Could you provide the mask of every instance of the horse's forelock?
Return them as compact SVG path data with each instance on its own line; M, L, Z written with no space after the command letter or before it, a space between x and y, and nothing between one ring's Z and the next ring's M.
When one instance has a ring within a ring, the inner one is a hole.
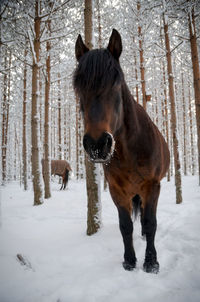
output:
M119 64L112 56L108 50L104 49L96 49L87 53L81 58L78 66L75 71L74 76L74 82L73 80L75 90L79 92L91 92L100 93L113 87L113 85L118 84L123 80L123 73Z

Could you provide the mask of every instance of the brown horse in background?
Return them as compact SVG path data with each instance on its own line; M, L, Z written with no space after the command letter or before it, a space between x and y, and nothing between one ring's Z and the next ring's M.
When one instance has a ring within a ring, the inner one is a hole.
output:
M89 51L83 42L79 34L75 48L76 57L79 63L74 74L74 87L80 99L80 104L84 119L85 133L83 140L83 144L90 160L96 163L103 163L105 175L108 182L111 195L114 202L117 207L119 215L119 224L124 244L124 258L123 267L127 270L131 270L135 268L136 264L136 258L132 240L133 226L132 217L132 210L137 211L137 207L141 209L141 214L142 234L146 236L146 250L143 268L147 272L157 273L159 269L154 241L157 226L156 215L157 204L160 191L160 181L165 175L168 169L170 159L168 147L163 137L142 106L136 103L131 94L125 82L124 75L119 63L119 58L122 51L122 44L120 34L115 30L113 30L107 49L97 49Z
M62 185L60 189L60 190L65 189L68 182L69 175L69 171L72 171L70 164L65 160L51 160L51 175L57 175L62 177ZM42 159L42 172L44 176L44 159Z

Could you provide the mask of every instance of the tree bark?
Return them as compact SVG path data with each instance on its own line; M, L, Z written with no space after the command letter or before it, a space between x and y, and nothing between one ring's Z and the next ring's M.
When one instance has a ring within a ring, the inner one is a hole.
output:
M79 177L79 144L80 146L79 141L79 112L80 114L79 100L76 94L76 178L78 181Z
M166 84L165 67L164 62L162 59L162 64L163 80L163 86L164 100L164 104L165 118L165 122L166 136L166 140L169 147L169 129L168 112L168 108L167 93ZM170 166L167 174L167 180L170 181Z
M136 54L134 50L134 57L135 71L136 86L136 101L139 105L139 97L138 82L138 78L137 63Z
M142 93L143 107L146 111L146 89L145 74L144 59L144 55L142 39L142 32L141 25L139 24L138 29L139 44L140 62L140 67L141 81ZM139 23L140 23L140 7L141 9L140 1L138 1L137 4L137 9L139 17Z
M187 175L187 143L186 139L187 141L186 128L186 105L184 89L184 85L183 70L182 71L182 76L181 74L182 80L182 104L183 120L183 155L184 171L184 175Z
M101 48L102 48L102 32L101 19L101 15L100 2L101 1L97 0L97 9L98 17L97 15L98 25L98 47Z
M91 235L97 232L101 225L100 208L100 187L98 171L99 167L98 164L94 164L90 162L86 159L85 161L86 169L86 181L88 201L87 225L87 235ZM85 19L85 42L86 46L90 49L92 49L93 45L93 40L92 42L93 34L93 30L92 15L93 13L92 0L85 0L84 21Z
M23 182L24 190L27 190L28 188L27 166L27 139L26 135L27 127L27 68L26 59L28 51L27 46L28 48L27 42L27 40L25 44L24 57L25 61L24 66L24 70L23 89L23 134L22 132L23 137L22 142L23 140L23 145L22 149L23 155L22 159L23 161Z
M190 129L190 137L191 153L191 169L192 175L195 175L195 161L194 144L193 127L193 118L192 114L191 97L190 83L188 83L189 91L189 96L188 94L189 102L189 113Z
M39 205L43 203L41 181L41 163L39 159L40 158L39 153L39 127L38 96L38 77L39 67L38 67L40 51L40 24L41 20L40 20L38 12L39 8L39 0L35 0L35 10L34 27L35 31L34 46L33 60L32 71L32 106L31 121L32 143L32 174L33 178L34 200L34 205Z
M3 87L2 106L2 145L2 183L4 183L6 179L6 153L7 149L6 142L6 129L7 111L7 80L7 74L5 71L3 79ZM4 62L4 68L6 71L7 67L7 51L5 51Z
M171 130L173 142L174 165L175 171L175 176L176 196L176 203L179 204L182 202L182 195L181 176L181 169L179 157L179 152L178 148L179 144L178 145L177 129L176 112L175 105L174 88L173 75L171 57L170 42L168 32L168 25L166 21L165 20L165 16L163 13L163 20L164 28L165 40L166 54L167 64L168 78L169 92L169 96L171 107Z
M51 79L50 74L51 70L50 61L50 52L51 46L50 41L47 41L46 46L46 50L48 55L46 61L46 71L45 92L45 112L44 133L44 165L43 169L44 187L44 198L47 199L51 197L50 179L51 179L50 163L49 138L49 113L50 93L50 81ZM47 25L49 33L50 33L51 29L51 22L52 21L48 20Z
M193 82L194 88L195 102L196 114L197 134L198 156L198 161L199 181L199 186L200 184L200 75L199 64L198 53L197 42L196 31L195 22L194 9L193 7L190 15L190 12L188 17L189 31L190 37L191 55L192 59L193 75Z
M60 72L58 72L58 156L61 161L62 157L62 149L61 132L61 87ZM59 64L60 66L60 61Z

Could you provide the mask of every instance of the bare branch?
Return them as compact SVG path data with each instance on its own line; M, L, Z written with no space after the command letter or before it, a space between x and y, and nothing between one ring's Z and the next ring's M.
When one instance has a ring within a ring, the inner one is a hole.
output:
M77 30L73 30L73 31L67 33L59 36L51 37L47 38L43 40L41 40L41 44L42 43L53 40L58 39L64 38L65 37L75 32Z
M177 37L183 40L189 41L190 39L189 38L178 35L175 35L175 37Z
M173 49L172 49L170 53L171 53L183 43L183 41L182 41Z
M2 16L8 6L8 2L7 2L3 10L0 14L0 18Z
M53 10L48 13L40 16L38 17L41 19L42 19L46 17L48 17L48 16L53 14L67 4L72 0L67 0L60 5L54 9L51 9Z

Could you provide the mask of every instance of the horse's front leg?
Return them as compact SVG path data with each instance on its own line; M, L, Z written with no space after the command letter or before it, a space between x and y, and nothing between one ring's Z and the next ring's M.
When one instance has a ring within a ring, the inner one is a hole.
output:
M143 189L144 194L142 199L143 215L142 215L143 232L146 236L146 243L147 241L145 256L145 260L143 265L144 271L152 273L158 273L159 269L159 264L157 260L157 254L154 243L157 225L156 215L157 203L160 191L160 183L156 182L152 182L154 183L148 183Z
M137 259L136 260L135 252L133 246L133 240L132 236L133 232L133 224L130 213L129 212L126 208L122 206L118 206L119 220L119 225L121 233L123 238L124 246L124 259L123 266L125 270L132 270L136 267L136 263Z

